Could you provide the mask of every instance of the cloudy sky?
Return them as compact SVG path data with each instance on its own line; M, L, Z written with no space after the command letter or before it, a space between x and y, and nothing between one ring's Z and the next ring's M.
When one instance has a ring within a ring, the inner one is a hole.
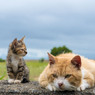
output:
M11 43L14 39L15 38L21 39L24 35L26 36L25 41L28 51L28 53L25 59L38 59L42 58L42 57L47 59L47 52L50 52L50 49L55 46L61 46L65 45L72 50L73 50L73 52L84 56L90 58L95 59L95 0L0 0L0 58L4 58L5 59L7 54L9 43Z

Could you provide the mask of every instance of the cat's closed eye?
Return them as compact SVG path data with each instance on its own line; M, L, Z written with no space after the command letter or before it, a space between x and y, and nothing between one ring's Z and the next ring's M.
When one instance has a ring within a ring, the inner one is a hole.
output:
M71 77L71 74L67 74L66 76L65 74L65 78L67 78Z
M52 74L53 77L56 78L58 77L56 74Z

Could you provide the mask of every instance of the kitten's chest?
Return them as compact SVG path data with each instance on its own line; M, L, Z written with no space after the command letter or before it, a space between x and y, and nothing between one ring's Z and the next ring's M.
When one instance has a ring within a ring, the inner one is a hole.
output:
M12 60L11 64L14 72L17 72L18 71L19 59L17 59L13 57L10 59Z

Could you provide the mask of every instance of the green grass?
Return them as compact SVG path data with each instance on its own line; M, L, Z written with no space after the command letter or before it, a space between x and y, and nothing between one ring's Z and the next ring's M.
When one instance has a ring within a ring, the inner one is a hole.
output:
M42 63L38 61L29 61L31 62L26 62L28 67L29 67L30 73L30 80L37 80L37 79L41 73L47 65L48 62L44 62Z
M38 61L26 61L26 63L30 71L30 80L37 80L39 76L46 66L47 66L48 62L46 61L45 61L42 63ZM3 80L9 79L8 78L6 71L6 66L5 62L0 62L0 80L4 79Z

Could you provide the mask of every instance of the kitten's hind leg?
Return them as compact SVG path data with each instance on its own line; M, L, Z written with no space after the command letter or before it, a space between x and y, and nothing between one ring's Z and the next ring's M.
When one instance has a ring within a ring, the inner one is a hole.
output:
M29 72L30 72L27 66L25 66L23 79L22 82L23 83L31 82L29 80Z
M31 82L25 78L24 77L21 83L24 83Z

